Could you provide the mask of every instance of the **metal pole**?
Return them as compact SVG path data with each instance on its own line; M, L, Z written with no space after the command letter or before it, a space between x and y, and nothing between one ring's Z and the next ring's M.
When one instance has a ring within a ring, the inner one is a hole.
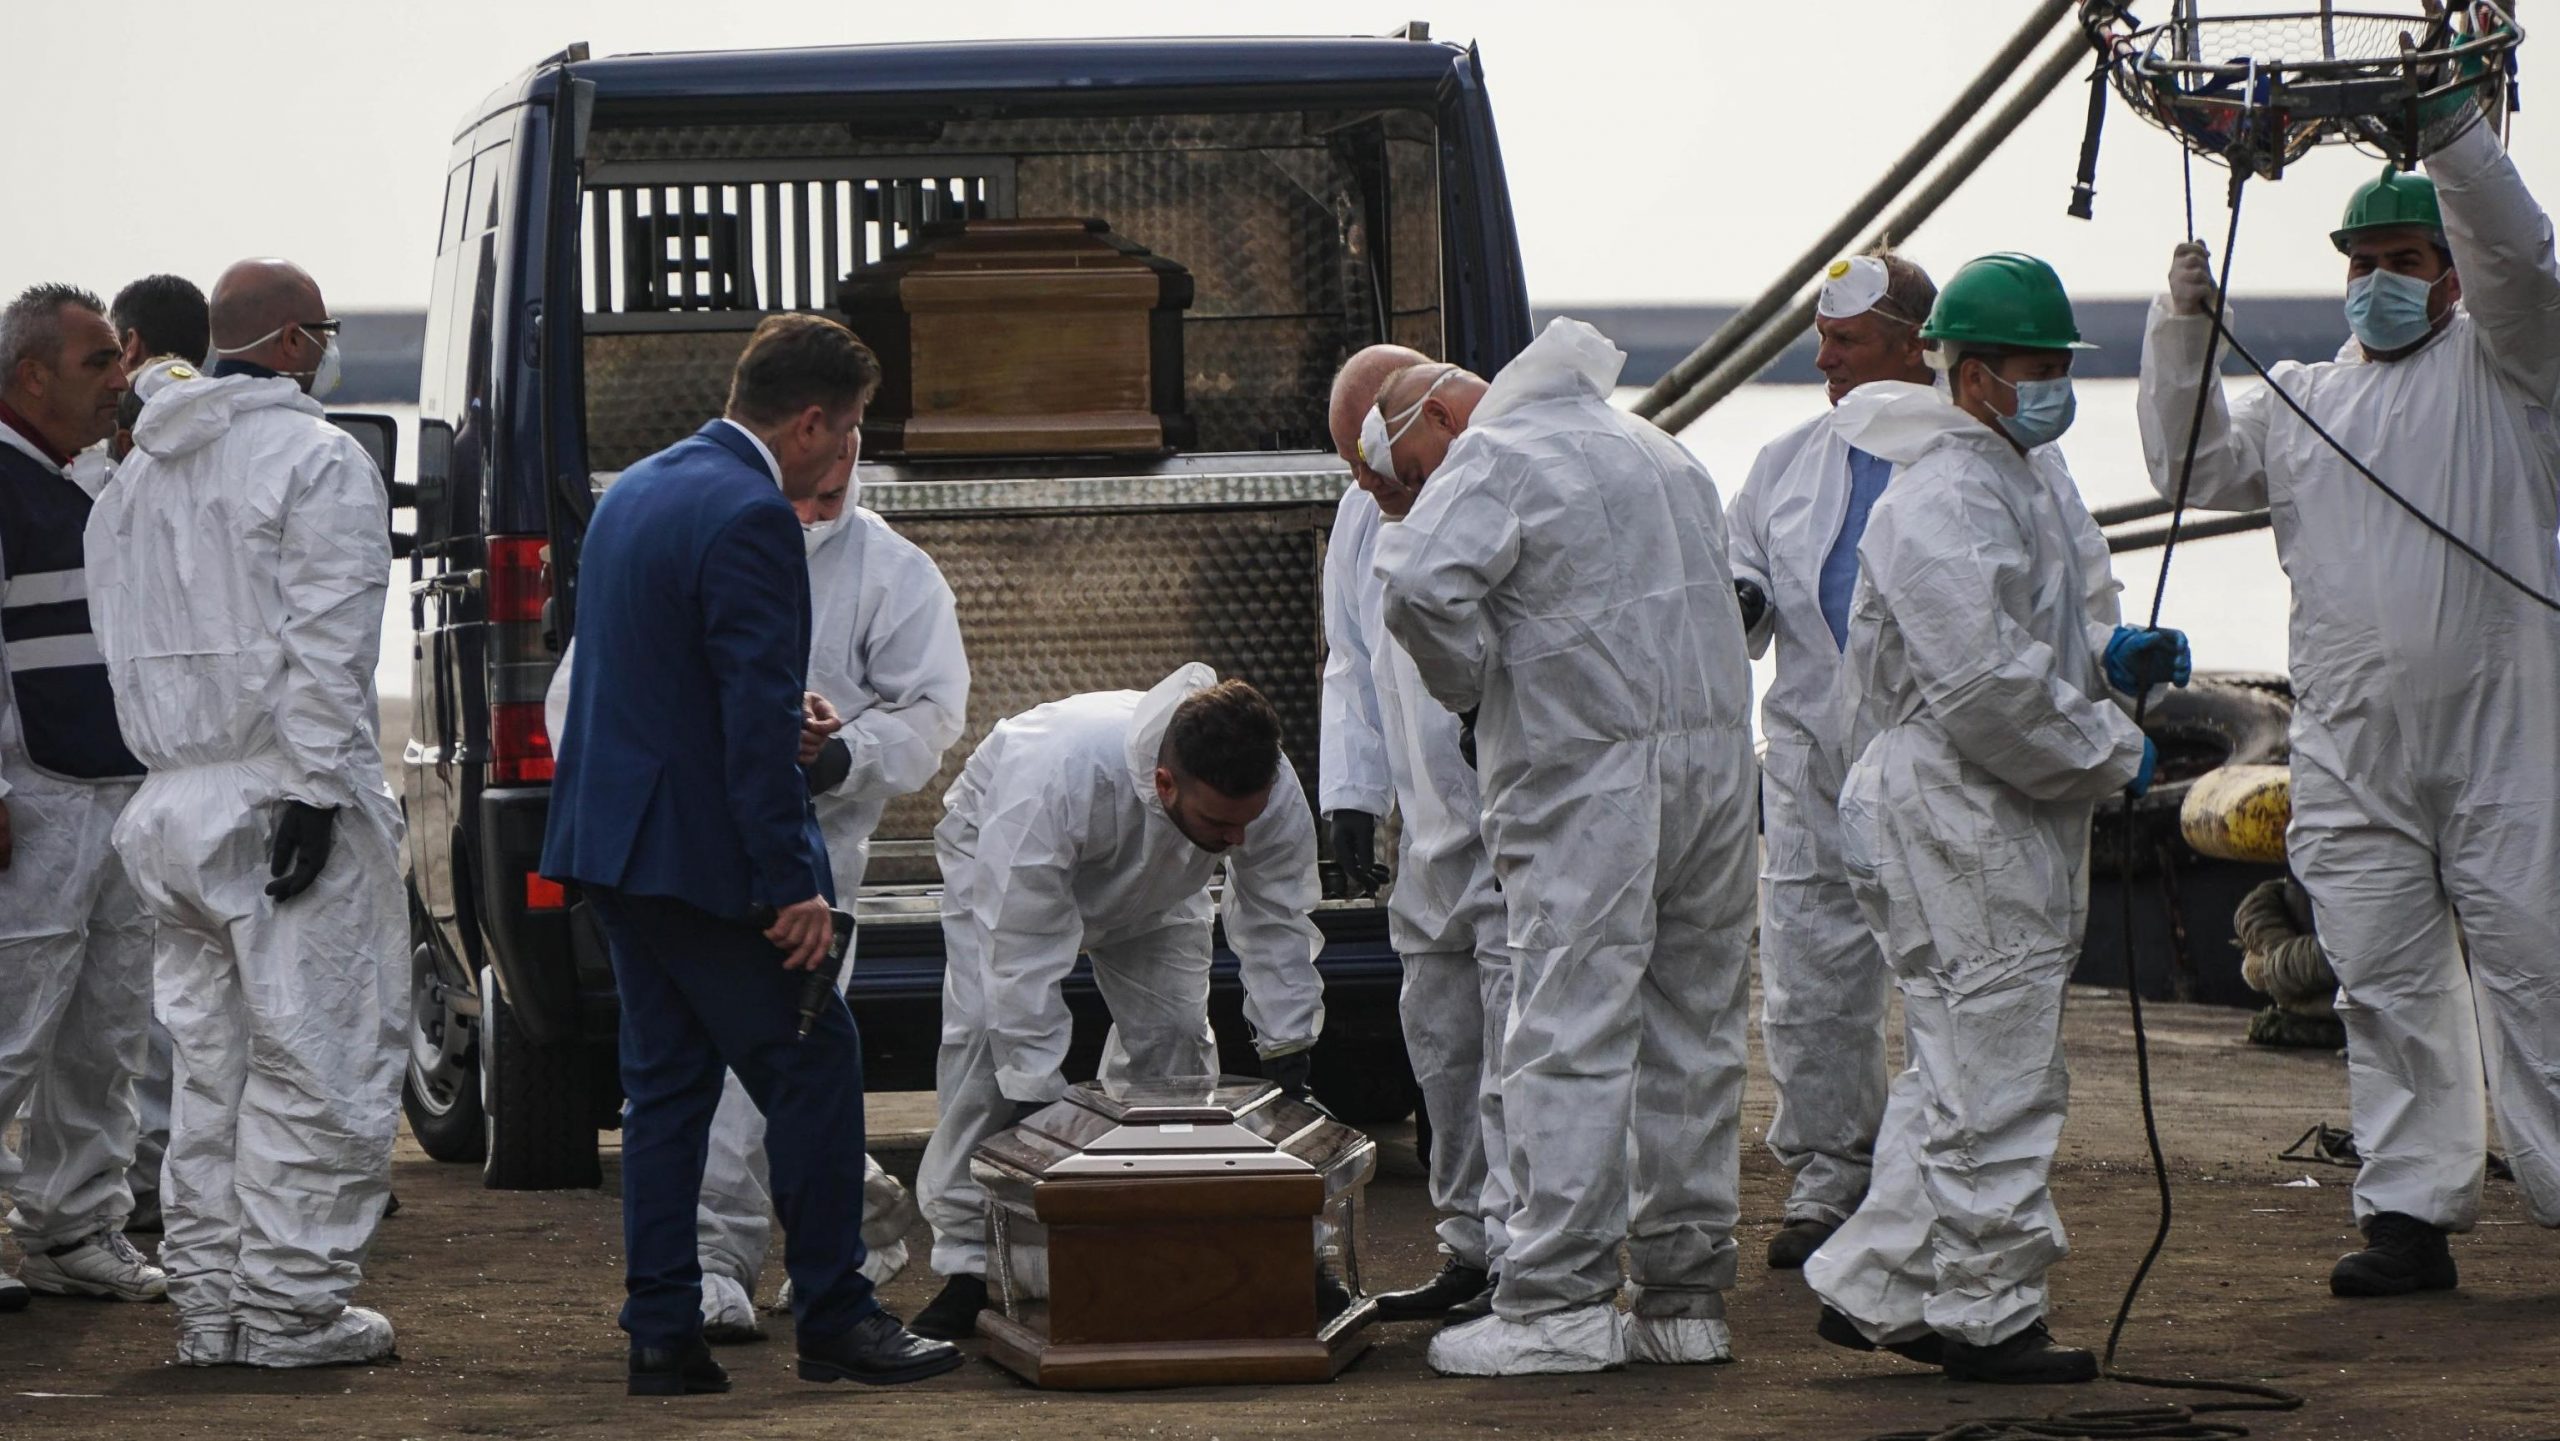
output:
M1922 135L1875 185L1771 286L1749 306L1725 322L1708 340L1653 383L1632 407L1635 414L1652 419L1708 375L1764 326L1811 277L1839 256L1848 241L1901 193L1979 110L2071 6L2073 0L2046 0L1930 129Z
M2272 522L2268 512L2258 511L2185 522L2176 529L2177 539L2181 542L2248 533L2267 528ZM2163 526L2137 531L2123 532L2107 537L2111 553L2121 553L2162 547L2170 539L2172 527Z
M1902 239L1915 232L2088 56L2086 40L2075 30L2048 56L2043 65L1929 183L1876 233ZM1753 377L1782 352L1812 323L1817 297L1809 293L1683 395L1649 416L1660 428L1675 435L1730 392Z

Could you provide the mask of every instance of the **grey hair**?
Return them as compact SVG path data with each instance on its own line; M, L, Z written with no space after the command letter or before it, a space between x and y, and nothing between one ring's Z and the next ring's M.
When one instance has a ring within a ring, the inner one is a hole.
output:
M78 306L104 317L106 308L98 296L87 290L68 284L39 284L26 289L0 311L0 387L13 383L19 364L33 359L51 365L59 352L64 338L59 313L65 306Z
M1933 309L1938 292L1935 283L1923 268L1901 255L1886 240L1865 253L1883 264L1888 278L1885 294L1875 310L1888 318L1917 328L1924 325Z

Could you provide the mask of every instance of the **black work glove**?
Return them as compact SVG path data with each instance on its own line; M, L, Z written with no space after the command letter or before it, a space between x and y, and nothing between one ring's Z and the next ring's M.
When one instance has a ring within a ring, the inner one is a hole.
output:
M816 757L803 768L808 794L813 797L825 794L835 789L848 776L852 763L850 748L838 735L827 740Z
M1282 1055L1264 1058L1260 1064L1265 1079L1277 1085L1292 1099L1308 1100L1311 1084L1312 1050L1301 1050Z
M1766 595L1758 585L1748 580L1736 580L1735 585L1742 621L1746 631L1756 628L1767 611L1768 607Z
M308 889L325 865L331 850L336 807L324 808L289 800L278 820L271 842L271 881L265 888L266 894L277 901L288 900Z
M1459 748L1462 759L1471 770L1478 768L1475 730L1479 708L1471 708L1459 714L1460 727Z
M1043 1101L1016 1101L1011 1103L1013 1109L1003 1128L1008 1130L1022 1125L1039 1112L1046 1109L1050 1103Z
M1349 892L1355 896L1373 896L1389 878L1389 872L1376 860L1376 833L1378 817L1362 811L1345 809L1332 812L1328 818L1333 855L1342 872Z

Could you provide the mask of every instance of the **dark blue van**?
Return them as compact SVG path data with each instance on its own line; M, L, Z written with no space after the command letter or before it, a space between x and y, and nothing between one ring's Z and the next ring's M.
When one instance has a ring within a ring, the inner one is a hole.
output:
M865 456L863 500L935 556L957 593L975 678L969 729L937 783L891 808L873 844L852 993L874 1088L929 1088L938 1038L940 944L930 832L947 779L996 720L1065 693L1147 685L1188 659L1255 681L1279 704L1300 777L1312 785L1322 647L1319 575L1335 501L1349 480L1324 432L1330 374L1353 349L1389 338L1490 374L1527 342L1530 313L1479 57L1413 28L1390 38L1010 42L591 57L579 46L544 61L491 95L460 128L447 168L420 391L416 541L409 560L417 710L405 756L417 1013L405 1100L414 1132L438 1159L484 1161L493 1188L596 1185L598 1132L618 1123L612 976L582 909L536 873L552 766L541 701L576 624L579 544L596 498L621 469L718 414L737 349L764 315L837 309L840 289L939 223L980 219L1094 219L1189 272L1193 300L1180 319L1182 444L1155 458ZM1392 1120L1413 1104L1395 1008L1400 972L1376 901L1332 900L1323 911L1328 1016L1316 1087L1349 1120ZM1231 1067L1248 1070L1233 959L1221 950L1212 1007ZM1077 1066L1092 1064L1102 1012L1080 974Z

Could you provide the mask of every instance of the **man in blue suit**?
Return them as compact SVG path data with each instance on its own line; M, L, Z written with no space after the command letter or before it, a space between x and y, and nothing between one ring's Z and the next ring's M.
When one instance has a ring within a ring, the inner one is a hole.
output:
M859 1040L847 1008L833 995L812 1034L797 1038L798 998L831 941L830 871L798 757L805 728L821 734L839 721L803 710L811 610L800 525L793 510L851 446L880 368L850 331L818 316L768 318L740 356L724 418L627 470L595 510L580 568L578 647L542 873L580 887L606 933L620 997L627 1297L620 1324L631 1335L630 1393L654 1396L729 1389L701 1339L694 1215L724 1068L734 1070L767 1119L772 1192L788 1243L801 1377L882 1384L924 1379L962 1364L955 1347L914 1337L877 1303L859 1270L864 1138Z

